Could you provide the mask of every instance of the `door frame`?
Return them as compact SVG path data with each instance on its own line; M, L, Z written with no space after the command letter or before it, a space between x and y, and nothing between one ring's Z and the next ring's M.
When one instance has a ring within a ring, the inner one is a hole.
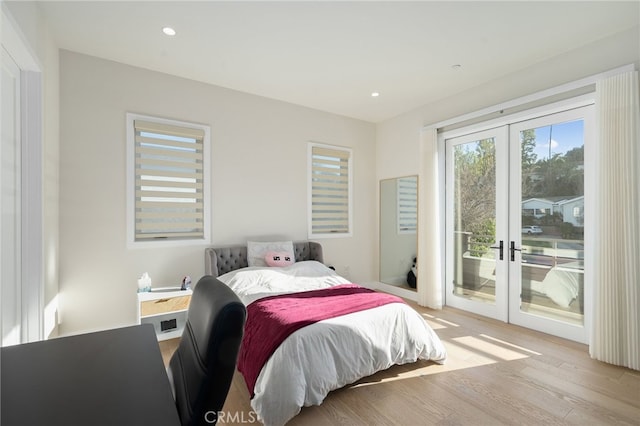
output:
M585 93L554 102L541 103L538 99L531 108L518 108L517 112L505 115L504 110L496 107L482 111L487 113L485 121L476 115L473 119L468 116L446 121L436 126L443 131L438 132L438 143L440 178L444 184L441 188L440 201L441 201L440 216L446 220L447 214L447 173L446 140L483 131L502 126L510 126L520 122L558 113L595 104L595 92L590 90ZM583 343L587 343L592 324L590 315L592 303L593 249L593 241L590 233L585 233L584 240L585 247L584 288L584 332L577 336L572 333L566 333L558 334L554 328L548 328L540 331ZM443 273L441 285L444 303L447 306L447 273L451 256L444 255L442 262ZM585 141L585 164L595 164L592 152L594 148L588 146L596 143L595 136L589 145ZM447 247L451 244L447 241L448 235L445 225L441 232L441 248L443 253L447 254ZM585 210L594 211L594 199L585 192ZM592 187L595 179L595 173L585 174L585 188ZM595 112L592 111L591 130L585 129L585 139L587 134L595 135ZM585 216L585 229L592 229L593 219ZM474 123L462 126L456 126L455 122L462 122L466 119ZM571 87L582 84L582 80L571 85ZM505 239L504 243L507 247L509 242ZM505 321L509 323L508 312ZM611 73L620 72L614 69ZM508 251L504 251L506 259ZM543 93L553 92L552 89ZM517 103L513 101L509 105Z
M22 281L19 285L21 290L21 342L30 342L44 339L44 179L43 108L42 68L25 37L5 4L0 4L0 47L5 49L21 70L20 102L21 106L20 116L21 126L21 174L22 180L21 193L22 199L21 214L22 228L21 241L21 273ZM0 116L0 127L3 120Z

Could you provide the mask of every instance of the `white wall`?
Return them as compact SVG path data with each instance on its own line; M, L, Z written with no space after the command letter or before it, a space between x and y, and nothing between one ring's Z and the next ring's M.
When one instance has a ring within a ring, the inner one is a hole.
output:
M370 281L377 276L377 265L373 251L378 241L371 231L376 228L375 129L373 124L329 114L289 104L66 51L60 53L61 100L60 115L60 283L62 319L61 333L70 333L133 324L136 319L136 277L147 271L157 286L177 284L185 274L197 280L204 272L204 246L128 250L126 246L125 151L125 112L133 112L210 125L212 138L212 240L214 245L245 243L247 238L268 237L302 240L307 239L307 140L352 147L354 158L354 237L322 240L326 262L356 282Z
M419 170L420 132L425 126L433 124L518 98L625 65L634 63L637 70L640 66L640 29L637 27L569 52L515 73L503 76L497 75L493 81L475 88L423 106L419 108L377 124L376 129L376 140L377 176L378 180L414 174L430 175L431 171ZM418 241L430 240L431 236L424 234L426 230L418 228ZM380 285L381 290L394 291L393 287Z
M515 73L503 76L497 75L493 81L475 88L423 106L377 125L377 174L379 179L415 174L419 173L419 151L420 131L425 125L433 124L547 89L635 62L636 67L640 67L640 29L636 28L582 47Z
M44 306L54 306L60 288L62 332L67 333L125 325L135 321L135 277L147 270L158 284L172 284L187 272L195 277L203 273L202 247L126 251L125 238L125 141L124 114L128 111L211 124L213 143L213 244L241 243L248 237L271 235L297 239L306 239L306 140L312 140L355 148L355 237L323 241L327 263L335 264L339 272L363 283L378 276L378 179L417 174L420 130L423 126L629 63L640 64L640 33L635 29L584 47L512 75L497 76L493 82L430 104L377 125L375 130L371 124L67 52L63 52L58 71L59 55L34 4L27 2L5 2L43 66L44 118L45 299ZM98 226L87 223L86 216L96 218Z

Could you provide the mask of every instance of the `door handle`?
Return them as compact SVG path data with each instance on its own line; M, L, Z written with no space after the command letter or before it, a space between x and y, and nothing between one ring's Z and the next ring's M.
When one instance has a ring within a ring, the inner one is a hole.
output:
M503 240L500 240L499 245L500 246L490 246L489 248L495 249L499 249L499 260L503 260L503 256L504 244Z
M516 242L512 241L510 243L510 259L512 262L515 261L515 251L522 251L521 249L515 248L515 243Z

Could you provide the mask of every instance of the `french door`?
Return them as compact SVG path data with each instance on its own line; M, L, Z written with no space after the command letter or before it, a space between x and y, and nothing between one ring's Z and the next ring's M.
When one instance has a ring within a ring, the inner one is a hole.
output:
M446 271L446 304L504 321L508 321L508 289L505 284L508 279L508 264L504 260L508 229L508 134L506 126L446 139L446 161L447 203L446 232L447 236Z
M585 211L584 175L585 171L584 150L592 133L592 106L584 106L479 131L445 137L446 180L446 304L490 317L577 341L586 342L585 311L585 218L590 213Z

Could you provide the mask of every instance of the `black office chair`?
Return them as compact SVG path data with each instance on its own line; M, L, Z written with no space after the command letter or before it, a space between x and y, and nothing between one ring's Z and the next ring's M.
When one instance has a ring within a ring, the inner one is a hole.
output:
M222 409L229 390L235 369L243 333L246 316L246 309L237 296L230 288L212 276L203 276L194 289L187 315L187 320L180 343L170 361L167 371L173 390L179 415L183 426L193 425L216 424L218 412Z

